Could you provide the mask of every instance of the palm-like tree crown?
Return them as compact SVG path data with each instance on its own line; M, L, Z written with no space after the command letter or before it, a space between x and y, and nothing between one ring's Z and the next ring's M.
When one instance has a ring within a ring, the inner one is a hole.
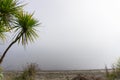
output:
M22 10L23 5L19 4L21 3L17 1L19 0L0 0L0 38L4 39L3 38L5 37L4 32L8 31L12 26L13 28L12 22L13 22L16 15L17 14Z
M17 1L19 0L0 0L0 38L4 38L4 32L9 31L7 32L12 31L16 30L14 31L18 32L15 34L17 34L14 38L14 39L5 50L3 53L3 54L0 59L0 64L1 64L8 51L16 42L21 43L23 44L21 45L25 45L28 44L29 41L32 42L39 36L37 35L35 27L38 25L39 25L37 20L33 18L33 14L29 14L24 12L22 8L25 5L19 5L21 4Z
M34 40L35 39L39 36L37 35L35 27L39 25L38 20L37 20L33 18L33 14L30 14L22 12L17 16L16 24L15 22L16 26L15 31L17 31L17 33L19 33L17 36L18 39L19 37L18 42L19 44L21 41L22 45L24 45L28 44L28 41L33 42Z
M21 4L17 1L19 0L0 0L0 19L1 23L3 23L7 24L11 22L14 18L14 16L20 12L23 6L24 5L19 5Z
M6 29L3 28L5 27L0 26L0 37L3 41L5 38L5 34L4 33Z

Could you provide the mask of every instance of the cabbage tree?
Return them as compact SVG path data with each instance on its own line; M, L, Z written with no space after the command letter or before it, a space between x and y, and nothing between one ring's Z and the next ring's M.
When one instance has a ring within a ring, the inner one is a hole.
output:
M23 5L20 4L18 0L0 0L0 38L2 39L6 38L5 37L4 33L7 32L15 32L16 35L15 36L13 40L8 46L3 53L0 59L0 62L1 64L8 51L14 44L18 42L19 43L20 43L25 46L26 44L27 46L28 42L34 42L34 41L38 36L36 32L36 31L35 27L39 25L38 20L37 21L34 17L33 19L33 14L29 14L28 12L23 11Z

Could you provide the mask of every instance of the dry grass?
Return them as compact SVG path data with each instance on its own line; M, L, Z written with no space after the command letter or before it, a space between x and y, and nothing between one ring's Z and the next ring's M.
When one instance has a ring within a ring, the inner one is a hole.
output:
M28 76L32 74L27 74L28 75L25 74L24 73L24 72L20 74L15 73L17 74L16 75L12 74L11 73L11 77L10 75L6 77L7 79L5 80L105 80L105 77L104 76L95 76L100 74L101 75L102 73L97 72L97 75L96 72L92 73L88 71L89 74L88 75L86 70L85 73L83 70L82 72L80 71L75 72L77 71L70 71L66 72L66 71L61 72L57 71L59 72L38 72L38 73L34 75L35 76L31 78L33 79L31 79L26 76L29 75ZM25 73L26 73L26 69L25 68ZM28 69L27 72L29 72Z
M84 72L80 72L76 71L78 72L73 72L72 71L70 72L65 73L67 72L54 72L56 73L52 72L54 73L50 72L51 73L47 72L48 73L41 72L37 73L37 71L39 71L38 65L34 64L34 63L26 65L28 66L24 68L23 72L15 73L12 72L6 75L4 80L116 80L120 79L120 60L119 63L118 63L114 66L113 67L111 73L107 68L107 67L105 68L106 72L106 76L105 77L105 72L99 73L101 72L95 72L97 71L89 72L91 71L86 72L82 71Z
M106 80L106 78L102 77L103 76L99 77L98 77L94 75L82 75L80 74L75 77L70 80Z
M26 68L25 67L22 73L9 73L6 77L5 75L5 80L35 80L35 77L38 70L38 65L33 63L32 64L28 64Z

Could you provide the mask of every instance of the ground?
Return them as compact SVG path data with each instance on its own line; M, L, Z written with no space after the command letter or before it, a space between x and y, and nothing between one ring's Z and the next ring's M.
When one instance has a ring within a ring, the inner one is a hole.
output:
M91 80L94 78L98 78L100 80L105 80L105 70L77 70L69 71L71 70L67 71L69 70L65 71L42 71L38 72L36 76L36 80L71 80L76 77L78 77L78 75L85 76L83 77L91 78ZM5 71L7 72L4 72L5 77L7 77L15 74L15 75L20 73L22 72L14 72L8 71L10 72Z

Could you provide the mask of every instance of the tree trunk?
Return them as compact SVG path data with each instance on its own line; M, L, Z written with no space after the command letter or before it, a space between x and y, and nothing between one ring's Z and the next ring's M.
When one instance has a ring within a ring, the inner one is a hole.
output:
M6 54L8 51L12 46L12 45L16 43L19 38L20 40L20 37L24 34L22 33L21 35L17 36L15 40L9 45L3 53L3 54L0 59L0 65L2 63L4 58L6 55Z

